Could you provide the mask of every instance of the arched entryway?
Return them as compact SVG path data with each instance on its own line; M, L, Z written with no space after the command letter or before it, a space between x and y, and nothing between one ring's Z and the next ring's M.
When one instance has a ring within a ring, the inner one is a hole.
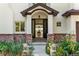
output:
M21 13L25 18L26 19L25 23L25 27L26 37L27 41L31 41L32 43L33 39L34 38L39 38L37 37L42 38L44 38L49 39L49 38L53 39L53 17L57 15L59 12L42 3L39 3L35 4L32 6L22 11ZM43 41L42 39L41 43ZM38 39L37 40L38 42ZM40 41L40 40L39 39L39 41ZM45 41L46 41L46 40L45 39Z
M43 10L37 10L33 12L32 17L32 41L35 42L45 42L47 40L48 26L48 14Z

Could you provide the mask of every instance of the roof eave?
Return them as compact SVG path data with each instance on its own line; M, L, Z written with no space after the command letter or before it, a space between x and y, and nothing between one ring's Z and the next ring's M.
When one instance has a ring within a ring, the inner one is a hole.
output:
M38 6L42 6L43 8L46 8L48 10L52 12L48 14L51 14L55 16L59 13L59 12L47 6L48 6L42 3L38 3L24 10L21 12L22 16L24 16L25 17L26 15L29 14L28 11L32 10L34 8ZM30 14L31 14L31 13Z

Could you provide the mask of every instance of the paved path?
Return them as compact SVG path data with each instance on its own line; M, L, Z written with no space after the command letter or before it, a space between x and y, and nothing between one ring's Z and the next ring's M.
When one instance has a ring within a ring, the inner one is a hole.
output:
M48 56L45 52L45 50L46 42L34 42L36 43L32 43L34 48L33 55L36 56Z

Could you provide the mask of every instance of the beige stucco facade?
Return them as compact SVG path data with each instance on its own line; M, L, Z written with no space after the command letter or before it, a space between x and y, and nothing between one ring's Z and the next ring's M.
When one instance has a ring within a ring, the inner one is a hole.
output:
M4 23L4 20L6 23L9 24L9 23L13 24L14 23L14 21L26 21L26 18L22 16L20 12L26 9L30 6L29 3L27 4L27 3L22 3L20 4L20 3L18 3L16 4L16 3L15 4L0 4L0 8L1 10L0 10L1 12L0 12L0 15L2 15L2 17L0 17L1 20L0 22L0 24L2 23ZM60 4L60 3L56 4L54 3L54 4L50 4L50 7L52 7L54 9L60 12L57 16L55 16L53 21L54 21L54 24L53 27L54 27L54 30L53 30L55 33L62 33L62 32L65 32L64 30L62 31L62 28L64 28L64 25L63 22L65 22L65 18L62 17L62 13L63 13L69 9L70 4L67 4L65 3L65 4ZM14 29L14 32L15 32L15 30L12 25L6 25L5 23L4 25L0 25L1 26L0 32L2 34L2 33L6 33L7 34L7 31L9 33L13 32ZM58 28L56 27L56 23L57 21L61 21L62 22L62 27L61 28ZM8 27L8 29L10 29L9 31L8 30L3 29L5 26ZM10 19L9 21L7 19ZM60 6L62 6L60 7ZM5 10L7 10L5 11ZM43 15L41 14L43 16ZM4 16L6 16L4 17ZM4 14L5 13L5 14ZM6 15L7 14L7 15ZM9 16L8 15L9 15ZM8 17L7 16L8 16ZM11 19L10 18L11 18ZM11 26L11 27L10 26ZM11 28L12 27L12 28ZM10 28L11 28L11 29ZM2 30L1 30L2 29ZM12 30L12 31L11 31Z
M51 3L47 4L47 6L56 10L59 12L56 16L47 14L47 13L41 10L35 11L30 15L28 15L24 16L26 17L22 16L21 12L26 9L32 6L34 4L30 3L15 3L11 4L0 4L0 34L32 34L31 30L32 32L32 24L31 26L32 22L31 24L33 18L38 18L39 14L40 16L40 18L47 19L48 19L48 33L46 34L74 34L75 36L75 40L76 38L76 21L79 21L79 15L71 15L68 17L63 17L62 14L67 11L71 9L77 9L78 11L79 6L78 8L79 4L67 3ZM23 32L16 32L15 29L15 22L17 21L24 21L25 23L25 31ZM41 9L45 10L50 13L52 11L47 10L47 9L40 6L37 7L29 11L29 12L33 12L32 11L37 9ZM57 24L57 22L61 22L61 26L58 27Z

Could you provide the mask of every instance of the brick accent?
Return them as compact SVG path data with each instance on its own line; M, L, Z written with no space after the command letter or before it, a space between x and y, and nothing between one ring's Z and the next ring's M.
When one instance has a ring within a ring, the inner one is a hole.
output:
M57 40L55 39L59 40L63 38L66 34L54 34L54 39Z
M17 41L21 39L25 39L27 43L28 42L32 42L32 35L30 34L0 34L0 40L8 40L8 41L16 39L15 40ZM48 34L47 36L47 40L51 40L49 39L56 41L58 41L62 39L63 37L64 39L64 36L68 35L72 36L72 40L76 41L76 34L62 34L58 33L60 34L55 33L53 34Z
M13 40L13 34L0 34L0 40Z
M54 41L57 42L58 42L63 39L66 35L67 34L61 33L54 33Z
M30 43L31 41L32 43L32 35L30 34L25 34L26 38L26 41Z
M25 39L26 41L31 40L32 42L32 38L31 35L25 34L0 34L0 40L8 40L8 41L12 40L19 41L21 39Z
M49 39L53 40L54 39L54 35L52 34L48 34L47 36L47 40L51 40Z
M47 39L51 39L55 41L61 40L66 34L59 34L55 33L57 34L53 33L55 34L49 34L47 35Z
M47 37L48 41L50 39L54 41L52 42L58 42L63 39L66 35L70 35L72 40L75 41L76 41L76 34L71 34L59 33L55 33L53 34L48 34Z
M24 40L26 39L25 34L14 34L14 36L13 36L15 41Z
M58 41L64 38L65 36L70 35L71 36L71 40L76 41L76 34L66 34L62 33L64 34L58 33L60 34L54 34L54 40L57 41Z

